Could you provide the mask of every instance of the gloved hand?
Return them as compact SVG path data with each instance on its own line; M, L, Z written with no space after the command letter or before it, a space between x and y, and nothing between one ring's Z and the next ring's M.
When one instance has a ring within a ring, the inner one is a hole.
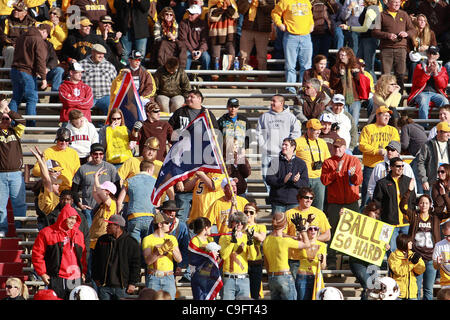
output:
M158 248L158 252L160 255L164 255L165 253L169 253L173 248L173 242L168 239L166 239L162 245Z
M291 220L295 226L297 231L300 232L306 231L305 224L305 219L301 217L302 216L298 213L295 213L294 217L292 218L291 219Z
M421 257L421 255L419 253L415 252L414 252L412 256L409 257L409 262L410 260L413 264L417 264L419 261Z
M133 127L134 130L137 131L138 131L142 128L143 124L141 121L136 121Z
M247 244L249 246L253 245L254 241L253 243L254 234L255 230L253 229L249 230L248 228L247 231L247 235L248 239Z
M237 243L236 230L236 228L234 228L232 229L231 238L231 243Z
M313 214L308 214L308 217L306 221L310 224L314 221L315 217L315 215Z

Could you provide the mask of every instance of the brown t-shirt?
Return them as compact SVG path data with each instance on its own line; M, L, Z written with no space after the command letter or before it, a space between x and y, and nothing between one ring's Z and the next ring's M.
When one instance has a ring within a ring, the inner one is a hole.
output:
M434 246L432 234L432 220L430 216L425 222L422 218L418 218L418 223L417 230L413 242L413 250L421 255L423 259L427 261L432 260L432 257Z

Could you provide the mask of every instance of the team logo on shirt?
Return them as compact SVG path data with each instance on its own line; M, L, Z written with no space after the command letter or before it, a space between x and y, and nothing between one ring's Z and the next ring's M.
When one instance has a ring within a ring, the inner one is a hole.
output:
M74 90L74 96L79 97L81 93L80 89L76 88Z

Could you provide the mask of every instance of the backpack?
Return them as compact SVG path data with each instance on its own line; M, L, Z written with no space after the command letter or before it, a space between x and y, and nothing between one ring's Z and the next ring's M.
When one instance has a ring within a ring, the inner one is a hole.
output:
M317 0L312 2L312 11L314 23L314 29L312 33L318 35L328 33L326 32L332 33L332 27L330 17L329 19L328 9L327 5L319 0Z

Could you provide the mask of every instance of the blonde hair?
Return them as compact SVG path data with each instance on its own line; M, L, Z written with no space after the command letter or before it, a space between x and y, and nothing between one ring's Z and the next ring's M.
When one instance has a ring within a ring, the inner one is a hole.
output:
M397 84L397 81L395 75L383 74L377 81L375 85L375 94L382 97L384 99L385 99L389 96L390 92L388 91L389 87L389 83L393 81Z
M412 39L412 43L413 42L415 48L418 48L421 45L425 45L430 46L431 38L431 30L428 21L427 17L423 14L418 14L414 20L413 19L413 23L415 28L416 34ZM424 18L426 23L424 28L421 32L418 25L418 20L419 16ZM419 44L418 37L420 40L420 45Z
M15 286L19 288L19 295L23 297L26 301L29 297L29 294L28 287L23 283L21 279L15 277L11 277L7 279L6 284L7 285Z

